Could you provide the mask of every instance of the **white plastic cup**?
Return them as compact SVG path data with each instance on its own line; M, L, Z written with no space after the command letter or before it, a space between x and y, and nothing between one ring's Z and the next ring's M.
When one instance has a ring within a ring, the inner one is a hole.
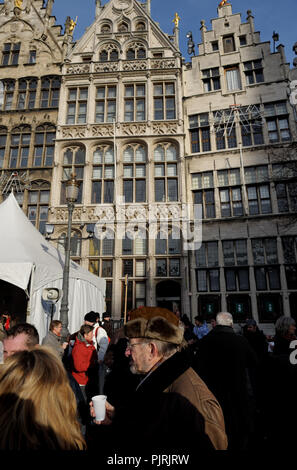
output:
M105 407L107 396L103 395L98 395L93 397L92 396L92 400L96 418L96 421L102 421L105 419L106 409L106 405Z

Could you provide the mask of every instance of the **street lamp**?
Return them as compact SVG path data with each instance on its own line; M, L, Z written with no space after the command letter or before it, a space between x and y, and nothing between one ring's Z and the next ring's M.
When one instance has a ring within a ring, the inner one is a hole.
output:
M65 252L65 260L63 274L63 283L62 288L63 294L61 303L60 314L60 320L62 324L62 330L61 335L64 341L66 340L69 334L68 327L68 313L69 309L68 304L69 282L70 258L71 237L72 219L73 212L75 203L78 199L79 187L79 183L76 179L76 175L72 172L70 179L66 183L66 198L68 210L68 225L66 241Z

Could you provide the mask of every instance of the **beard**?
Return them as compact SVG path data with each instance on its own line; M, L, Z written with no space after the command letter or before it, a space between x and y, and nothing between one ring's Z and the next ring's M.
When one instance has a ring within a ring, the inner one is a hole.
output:
M135 375L140 375L144 373L140 371L136 368L136 367L134 363L131 363L130 365L130 369L131 373Z

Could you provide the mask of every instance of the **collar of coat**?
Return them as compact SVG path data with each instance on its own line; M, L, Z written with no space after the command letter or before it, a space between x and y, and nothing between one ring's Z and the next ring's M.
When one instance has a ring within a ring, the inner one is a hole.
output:
M163 392L167 388L179 377L187 370L190 368L190 363L188 355L186 351L184 352L178 352L160 364L153 372L148 374L139 385L137 389L137 393L149 393L147 394Z

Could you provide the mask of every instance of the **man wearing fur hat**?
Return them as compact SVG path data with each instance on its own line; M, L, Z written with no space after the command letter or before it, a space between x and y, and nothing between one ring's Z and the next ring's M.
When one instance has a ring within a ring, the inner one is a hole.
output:
M220 405L205 384L190 366L187 352L183 349L184 341L183 337L184 331L179 325L179 320L171 311L157 307L143 307L130 312L130 321L124 326L125 334L129 340L126 351L126 356L130 357L130 366L133 373L143 375L129 406L122 410L115 410L107 403L107 416L117 423L118 431L123 430L124 425L137 430L134 439L141 437L141 442L152 442L152 438L162 446L165 442L184 446L188 439L195 438L195 448L202 450L216 449L224 451L227 447L227 441L223 415Z

